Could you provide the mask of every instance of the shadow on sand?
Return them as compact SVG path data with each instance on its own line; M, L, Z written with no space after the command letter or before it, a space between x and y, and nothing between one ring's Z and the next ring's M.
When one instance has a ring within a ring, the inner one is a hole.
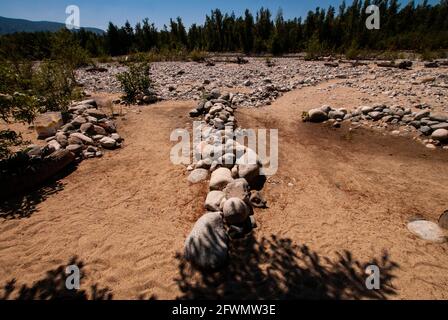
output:
M47 272L44 278L34 283L30 286L24 285L17 287L17 280L14 279L5 284L0 293L0 300L78 300L111 300L113 296L109 288L102 288L97 284L91 286L89 291L83 290L68 290L66 287L66 282L67 276L65 272L65 268L70 265L76 265L80 269L81 277L81 288L82 286L82 280L85 275L83 270L86 265L76 257L73 257L67 264Z
M0 219L19 219L28 218L37 211L37 205L45 201L48 197L61 191L64 189L64 185L60 180L73 173L78 167L74 164L69 166L51 178L44 182L41 186L36 189L23 194L18 195L14 197L6 199L0 199Z
M230 254L230 263L219 272L213 273L198 270L185 261L178 254L179 268L179 277L175 279L182 293L179 300L204 299L248 300L271 299L308 299L312 300L323 299L385 299L396 294L395 288L390 283L395 278L394 271L400 266L391 260L387 252L380 257L364 262L356 261L350 252L337 253L337 258L333 260L320 256L305 245L294 245L290 239L282 239L272 235L270 239L263 238L259 242L252 235L243 240L233 242ZM368 276L365 271L366 267L374 264L381 269L381 290L368 290L365 283Z

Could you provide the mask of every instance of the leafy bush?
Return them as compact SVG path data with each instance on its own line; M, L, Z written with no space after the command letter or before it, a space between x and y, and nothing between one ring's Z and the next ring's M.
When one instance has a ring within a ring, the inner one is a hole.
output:
M39 112L52 111L65 111L71 100L79 97L79 93L76 89L73 73L73 69L59 61L46 61L37 66L33 67L31 63L26 61L14 62L4 60L0 62L0 119L8 123L15 121L29 123L31 123ZM0 132L0 158L6 157L9 147L20 145L22 141L19 134L9 130Z
M133 64L129 67L129 71L124 72L117 75L117 78L120 83L125 95L123 98L126 102L131 103L135 103L139 95L151 95L152 82L150 78L150 69L148 64L144 63L136 63L138 64Z
M40 66L36 72L33 79L33 85L42 111L65 111L69 105L70 101L79 97L79 93L75 89L75 80L72 71L59 63L54 61L45 61Z
M315 33L312 37L308 43L307 47L306 52L305 60L309 61L310 60L317 60L323 53L323 47L319 39L317 34Z
M10 147L14 146L18 146L22 144L22 139L21 135L11 130L2 130L4 131L0 131L0 159L4 159L10 155Z
M351 60L355 60L359 59L361 55L360 51L356 48L352 46L346 51L345 55L347 59Z
M193 50L189 55L189 57L192 61L197 62L204 62L206 60L207 54L204 52L196 50Z

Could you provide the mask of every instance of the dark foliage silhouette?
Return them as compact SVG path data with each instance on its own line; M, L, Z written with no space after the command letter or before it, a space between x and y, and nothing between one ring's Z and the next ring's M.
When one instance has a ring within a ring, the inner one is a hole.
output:
M337 259L333 260L320 256L305 245L296 245L289 239L280 238L273 236L269 239L264 238L258 241L252 235L243 240L234 241L230 254L230 261L228 265L218 272L214 273L198 270L178 256L180 276L175 280L183 294L178 298L183 300L200 299L309 299L385 299L397 293L390 282L396 277L392 274L400 266L391 260L386 251L380 258L374 258L370 261L361 262L353 258L350 252L346 251L337 254ZM367 276L365 270L368 265L377 265L381 271L381 290L367 290L365 283Z
M1 300L15 299L16 300L111 300L113 296L109 288L102 288L97 284L92 285L89 291L82 289L82 280L85 275L83 270L85 266L83 262L77 257L73 257L67 264L47 272L45 277L30 286L24 285L17 287L16 279L14 279L5 284L3 290L3 295L0 295ZM66 282L67 276L65 272L65 268L70 265L75 265L79 267L81 274L81 290L68 290L66 287Z

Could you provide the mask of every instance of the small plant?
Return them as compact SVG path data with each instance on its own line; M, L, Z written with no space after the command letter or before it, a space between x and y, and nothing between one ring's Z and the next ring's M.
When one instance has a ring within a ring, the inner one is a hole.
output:
M7 157L11 155L10 151L10 148L14 146L18 146L22 144L22 139L21 135L11 130L4 130L0 131L0 159L8 158Z
M308 122L310 118L309 115L309 113L305 111L303 112L302 113L302 122Z
M189 55L189 57L192 61L197 62L205 62L207 56L204 52L196 50L193 50Z
M148 64L144 63L140 63L138 64L133 64L129 67L129 71L124 72L116 76L120 83L125 95L123 98L127 103L134 103L138 100L142 100L146 96L150 97L155 95L152 89L153 84L150 78L150 69Z
M267 67L271 67L275 66L275 64L273 60L269 57L266 57L265 62L265 63Z

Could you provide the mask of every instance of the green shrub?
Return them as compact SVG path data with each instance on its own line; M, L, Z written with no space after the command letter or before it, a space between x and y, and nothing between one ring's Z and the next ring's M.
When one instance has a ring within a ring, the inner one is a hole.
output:
M76 89L76 85L72 70L60 63L55 61L45 61L40 65L33 78L33 85L41 111L66 111L70 101L79 97L79 93Z
M204 62L206 60L207 54L204 52L196 50L193 50L189 55L189 59L190 59L195 62Z
M310 60L317 60L323 53L323 47L319 39L317 34L314 34L308 43L306 50L306 53L305 60L309 61Z
M134 103L137 101L138 95L151 95L152 82L150 78L150 69L148 64L144 63L131 64L128 71L124 72L117 75L117 78L120 83L125 95L123 98L126 102L130 103Z
M6 158L11 154L10 151L10 147L22 145L22 139L21 135L11 130L2 130L4 131L0 131L0 160Z
M347 59L352 60L356 60L360 58L361 54L359 50L355 47L351 47L346 51L345 55Z

